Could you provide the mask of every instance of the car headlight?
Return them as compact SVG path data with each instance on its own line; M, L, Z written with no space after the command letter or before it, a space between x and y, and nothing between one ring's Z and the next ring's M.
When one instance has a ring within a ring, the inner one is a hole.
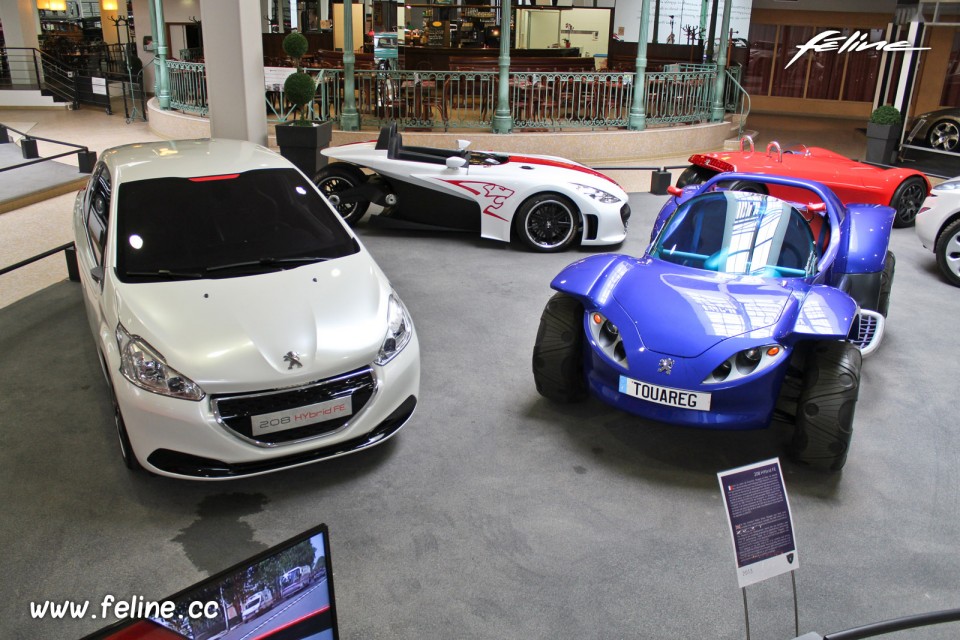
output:
M742 350L728 358L715 368L702 384L713 384L733 381L753 374L763 370L775 364L785 353L785 349L779 345L771 344Z
M196 401L203 399L206 394L197 384L168 365L160 354L141 338L128 333L122 325L118 324L116 334L121 360L120 372L133 384L150 392L172 397Z
M948 180L934 187L934 190L951 191L960 190L960 180Z
M593 199L603 203L615 203L620 202L621 199L605 191L586 185L573 183L573 186L578 192Z
M387 331L375 363L379 365L385 365L397 355L411 340L413 331L413 323L405 306L395 294L391 294L388 302Z
M599 312L590 312L589 317L590 332L594 343L612 360L623 366L627 365L626 353L618 327Z

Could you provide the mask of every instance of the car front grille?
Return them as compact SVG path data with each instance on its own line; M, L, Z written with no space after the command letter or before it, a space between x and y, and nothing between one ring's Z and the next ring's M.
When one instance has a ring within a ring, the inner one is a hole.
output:
M220 422L232 431L246 439L262 444L270 445L293 442L318 437L338 430L363 409L375 392L376 382L370 367L338 376L292 388L233 396L216 396L212 398L214 409ZM353 409L349 415L290 429L253 435L251 417L305 407L322 402L350 397Z

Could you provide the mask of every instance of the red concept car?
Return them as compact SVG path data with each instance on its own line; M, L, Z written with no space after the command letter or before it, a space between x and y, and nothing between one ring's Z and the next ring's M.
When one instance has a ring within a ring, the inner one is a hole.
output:
M894 227L907 227L914 224L917 212L932 187L924 174L914 170L901 168L886 169L855 161L823 148L800 145L782 150L778 142L770 142L765 153L755 152L749 135L743 137L739 151L726 151L692 155L689 160L692 164L681 175L677 182L679 188L704 182L718 173L729 172L745 172L785 176L817 181L828 186L844 204L859 203L888 205L896 209ZM809 196L788 188L769 185L769 194L788 201L801 201ZM768 193L768 185L734 180L727 188L762 193ZM744 142L749 143L749 150L744 149Z

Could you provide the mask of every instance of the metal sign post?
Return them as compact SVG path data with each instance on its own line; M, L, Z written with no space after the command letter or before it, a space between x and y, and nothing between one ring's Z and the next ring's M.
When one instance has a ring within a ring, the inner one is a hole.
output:
M795 625L798 634L799 625L795 575L793 572L799 565L791 513L778 459L773 459L718 473L734 550L738 581L743 597L747 640L750 636L746 588L750 585L787 572L791 572L793 588Z

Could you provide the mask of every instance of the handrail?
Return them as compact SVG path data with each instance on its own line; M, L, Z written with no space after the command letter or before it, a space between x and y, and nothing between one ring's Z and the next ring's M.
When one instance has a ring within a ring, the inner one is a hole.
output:
M937 624L953 622L960 622L960 609L950 609L906 616L890 620L865 625L842 631L829 634L823 637L823 640L860 640L899 631Z
M739 75L739 66L737 74L732 73L730 68L724 69L727 80L727 85L732 84L737 90L741 97L740 104L740 110L738 126L738 137L743 135L744 124L750 112L752 105L751 99L749 94L740 83L736 75Z
M31 257L9 266L0 269L0 276L33 263L64 250L66 259L69 279L73 281L79 281L79 271L75 253L75 242L69 242Z
M33 143L37 140L70 147L74 150L45 157L37 157L35 143L32 156L25 155L28 161L0 168L0 173L11 170L77 154L78 164L78 172L83 173L91 173L97 159L97 152L89 150L86 146L35 136L0 123L0 144L7 144L11 142L7 131L12 131L23 136L24 141Z

